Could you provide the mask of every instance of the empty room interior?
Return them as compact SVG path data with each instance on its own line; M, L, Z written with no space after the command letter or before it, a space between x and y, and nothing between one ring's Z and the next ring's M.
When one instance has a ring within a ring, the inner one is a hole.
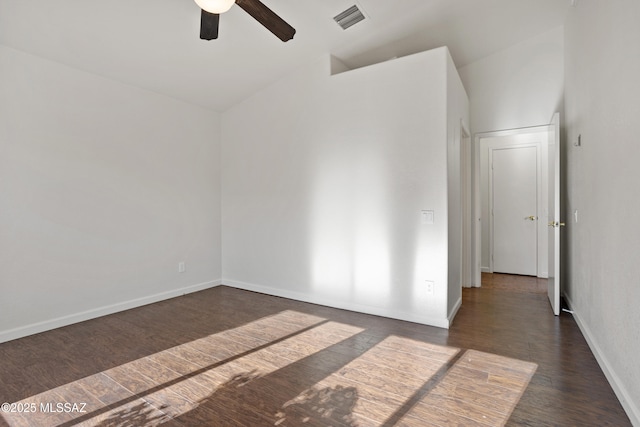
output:
M0 426L499 426L640 426L640 262L640 185L638 135L640 131L640 3L636 0L187 0L93 1L0 0Z

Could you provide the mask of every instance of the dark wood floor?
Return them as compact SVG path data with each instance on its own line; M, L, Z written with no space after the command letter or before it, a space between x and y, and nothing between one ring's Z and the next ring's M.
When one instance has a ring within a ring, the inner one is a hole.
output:
M571 316L565 313L556 318L551 314L543 280L500 275L484 275L482 289L463 289L463 304L450 330L425 326L302 303L224 287L220 287L9 342L0 345L0 402L14 403L13 410L36 410L29 413L0 413L0 426L98 425L103 426L352 426L435 425L622 426L631 425ZM56 413L56 403L69 403Z

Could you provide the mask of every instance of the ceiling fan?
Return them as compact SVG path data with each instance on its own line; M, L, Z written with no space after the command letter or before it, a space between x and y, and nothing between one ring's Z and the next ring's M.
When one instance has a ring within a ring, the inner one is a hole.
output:
M296 31L293 27L286 22L259 0L195 0L196 4L202 9L201 14L200 38L204 40L218 39L218 33L220 14L227 12L235 3L239 6L271 32L284 42L292 39Z

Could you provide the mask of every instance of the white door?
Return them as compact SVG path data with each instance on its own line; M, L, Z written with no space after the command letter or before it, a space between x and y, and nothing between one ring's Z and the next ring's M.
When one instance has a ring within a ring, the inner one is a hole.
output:
M493 272L537 276L537 240L538 152L538 146L530 145L491 150L492 217L493 253Z
M548 232L548 266L549 270L548 279L548 295L554 314L559 316L560 310L560 226L565 224L560 223L560 118L558 112L553 117L549 139L548 159L549 173L548 204L549 209L548 222L549 227Z

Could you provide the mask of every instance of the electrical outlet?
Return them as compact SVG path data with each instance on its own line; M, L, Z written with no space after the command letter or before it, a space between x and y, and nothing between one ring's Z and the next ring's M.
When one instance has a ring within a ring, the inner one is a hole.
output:
M179 262L178 267L178 272L180 273L184 273L186 271L186 267L185 262Z
M430 296L434 295L434 282L429 280L425 280L425 284L426 294Z

